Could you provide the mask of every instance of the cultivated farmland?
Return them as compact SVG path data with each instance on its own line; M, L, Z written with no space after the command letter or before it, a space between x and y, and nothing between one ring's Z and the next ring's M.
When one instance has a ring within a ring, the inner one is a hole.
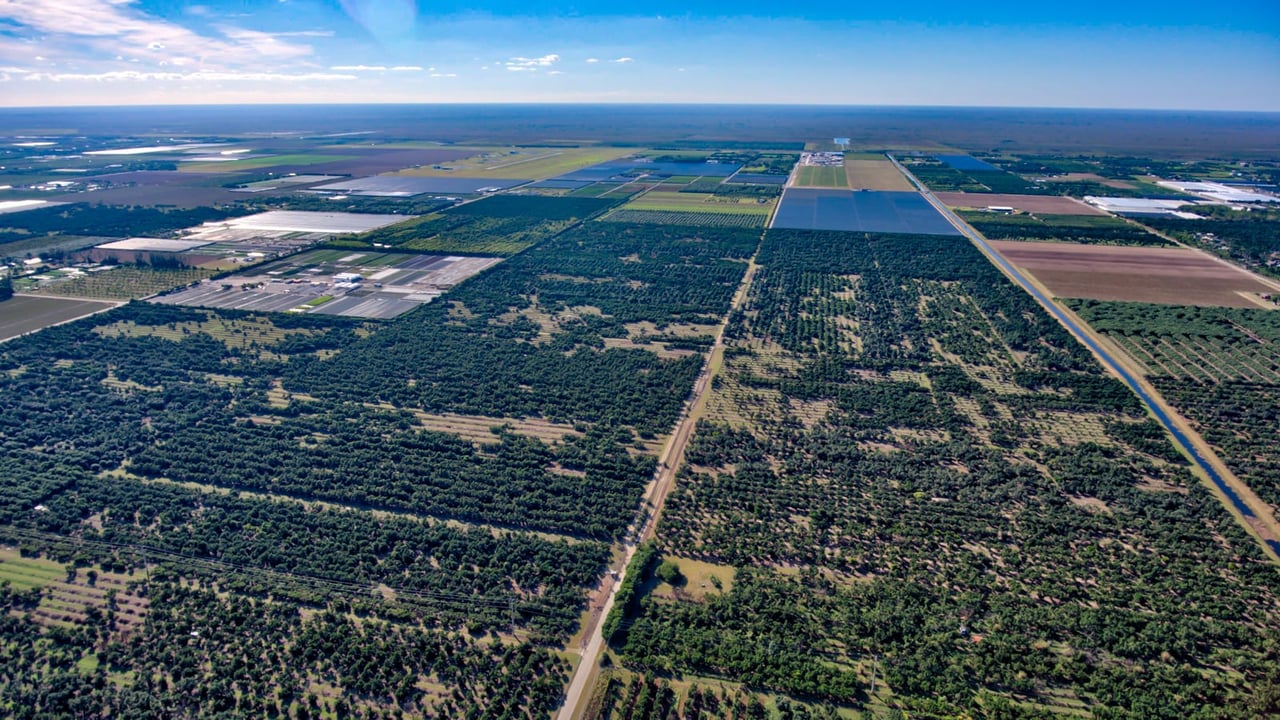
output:
M1050 242L1107 245L1173 247L1172 243L1140 226L1124 219L1108 216L1063 215L1051 214L1002 214L983 211L960 210L957 214L990 240L1013 240L1035 242Z
M168 708L230 706L256 717L278 706L345 716L352 706L379 717L480 715L508 705L544 717L559 701L569 665L552 650L573 634L589 591L610 558L608 541L624 533L655 467L658 440L672 425L759 240L759 232L611 224L580 227L517 256L412 316L380 326L344 318L202 310L142 303L6 344L0 360L0 432L8 444L0 517L24 531L23 543L57 557L75 556L138 572L144 559L152 565L147 622L129 645L91 633L38 652L62 664L97 663L119 681L83 691L121 714L131 690L140 690ZM215 682L252 658L256 671L240 692ZM39 648L37 624L7 635L4 648ZM74 414L58 399L18 413L18 405L35 396L74 399ZM179 661L161 659L173 641L195 644ZM29 601L0 588L6 608L21 610ZM33 683L47 676L41 665L22 672ZM491 429L487 438L475 429L486 418Z
M34 292L38 294L96 299L127 300L145 297L205 279L214 274L211 270L196 268L163 268L121 266L88 273L82 273L68 278L44 283Z
M849 180L844 168L840 166L811 166L801 165L796 168L793 186L800 187L831 188L849 188Z
M858 190L911 191L915 189L902 173L885 156L871 157L853 156L846 154L844 167L847 178L847 187Z
M1259 296L1275 292L1275 288L1246 272L1223 263L1201 252L1184 248L1127 247L1049 243L1031 243L991 241L991 245L1012 262L1028 271L1058 297L1253 308L1271 304Z
M616 222L650 222L655 224L731 227L763 227L776 203L775 199L732 195L724 196L704 193L651 191L638 196L601 219Z
M748 688L866 712L895 707L947 715L981 697L985 707L1103 713L1176 706L1190 685L1213 706L1231 702L1237 669L1265 660L1264 628L1275 623L1279 587L1246 579L1272 573L1258 547L1194 477L1125 387L1104 375L1078 344L962 239L793 232L768 231L746 306L730 320L725 358L659 527L657 548L631 565L638 591L624 603L612 636L624 670L614 678L668 671L703 686L731 678ZM1183 674L1179 653L1223 658L1247 645L1237 664ZM1203 614L1197 642L1176 642L1190 607ZM1227 606L1259 612L1243 637L1233 627L1242 617ZM1191 568L1211 564L1215 573L1159 571L1175 559ZM680 576L708 578L709 574L733 580L681 585ZM1137 595L1125 576L1147 576ZM712 717L733 717L723 705Z
M1280 512L1280 350L1280 313L1268 310L1085 301L1072 301L1069 305L1094 328L1123 349L1152 380L1163 396L1189 419L1237 475L1275 510Z
M1092 206L1073 198L1039 195L1025 195L949 192L936 192L937 198L950 207L957 208L982 209L994 206L1011 207L1016 210L1029 213L1048 215L1104 216L1104 212Z
M107 309L111 307L112 303L79 300L18 295L0 303L0 340L5 340L53 325Z

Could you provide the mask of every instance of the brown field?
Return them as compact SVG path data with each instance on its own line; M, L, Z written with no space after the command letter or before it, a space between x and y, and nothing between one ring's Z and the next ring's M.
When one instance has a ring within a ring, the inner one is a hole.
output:
M21 295L17 295L0 304L0 342L20 335L111 308L120 303Z
M958 192L938 192L934 195L949 207L962 208L984 209L990 206L1008 206L1021 211L1033 213L1067 215L1106 215L1105 212L1069 197L1008 194L977 194Z
M845 170L849 187L855 190L911 191L915 189L902 173L886 158L868 159L845 157Z
M1057 297L1173 304L1254 308L1271 306L1257 298L1257 294L1277 292L1275 288L1246 272L1223 263L1199 251L1183 248L1104 246L1060 243L1026 243L1014 241L990 241L990 245L1014 264L1030 272Z

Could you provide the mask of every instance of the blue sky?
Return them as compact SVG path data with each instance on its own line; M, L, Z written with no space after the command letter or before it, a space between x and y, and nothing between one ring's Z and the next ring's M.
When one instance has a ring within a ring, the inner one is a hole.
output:
M628 0L603 3L473 2L463 11L455 4L404 0L0 0L0 105L294 102L710 102L1228 109L1280 111L1280 1L1159 2L1081 0L1064 4L902 1L824 3L741 1L697 4Z

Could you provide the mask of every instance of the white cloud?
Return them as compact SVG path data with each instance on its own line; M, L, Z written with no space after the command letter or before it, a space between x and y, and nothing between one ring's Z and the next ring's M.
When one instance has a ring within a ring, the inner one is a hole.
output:
M420 72L424 70L421 66L400 65L391 67L390 70L394 72Z
M565 73L562 71L557 70L553 70L548 73L548 75L562 75Z
M549 67L553 65L560 60L560 55L552 53L537 58L513 57L504 64L509 68L526 68Z
M587 58L585 62L594 64L599 62L598 58L591 57L593 58Z
M633 63L634 59L630 57L620 57L611 61L611 62L621 64L629 63Z
M78 54L78 60L147 53L166 48L175 49L206 64L253 65L267 59L278 61L302 58L312 53L310 46L280 40L275 34L232 27L218 27L223 37L208 36L144 12L131 0L0 0L0 17L18 25L14 33L20 36L37 37L59 49L59 55Z
M534 67L507 65L506 68L508 71L519 72L536 72L538 68Z
M458 74L454 73L431 73L429 77L438 78L456 78Z
M386 71L388 67L379 65L361 65L342 65L332 66L328 69L335 71L348 72L371 72Z
M347 74L325 73L295 73L197 71L188 73L124 71L110 71L99 73L51 73L39 72L26 75L24 79L30 81L70 82L79 81L113 82L118 81L215 81L292 82L345 80L357 80L358 76Z

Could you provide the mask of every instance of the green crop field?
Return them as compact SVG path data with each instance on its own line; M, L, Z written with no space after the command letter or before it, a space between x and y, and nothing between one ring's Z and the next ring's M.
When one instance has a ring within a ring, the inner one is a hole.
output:
M660 210L635 210L623 208L612 212L599 220L606 222L633 223L690 226L755 228L764 227L768 216L764 214L733 213L719 212Z
M842 188L848 187L848 179L844 167L808 166L801 166L796 169L795 185L801 187L819 187Z
M756 198L682 192L649 192L634 199L622 206L620 210L633 211L692 212L726 214L768 215L776 203L774 199L767 199L763 202Z

